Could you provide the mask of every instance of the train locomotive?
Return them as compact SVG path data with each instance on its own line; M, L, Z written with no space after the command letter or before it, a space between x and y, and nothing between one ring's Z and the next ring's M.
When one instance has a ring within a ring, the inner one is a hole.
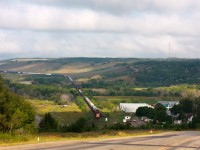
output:
M73 79L69 76L68 77L69 79L72 84L79 94L80 95L81 95L88 106L92 111L97 119L101 117L101 114L99 109L93 104L89 98L85 96L80 88L74 83Z

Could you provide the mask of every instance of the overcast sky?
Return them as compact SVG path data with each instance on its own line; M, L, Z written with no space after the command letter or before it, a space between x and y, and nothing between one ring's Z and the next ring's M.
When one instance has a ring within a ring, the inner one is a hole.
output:
M0 59L22 57L126 57L165 58L169 56L169 42L171 46L170 57L200 58L200 0L0 0Z

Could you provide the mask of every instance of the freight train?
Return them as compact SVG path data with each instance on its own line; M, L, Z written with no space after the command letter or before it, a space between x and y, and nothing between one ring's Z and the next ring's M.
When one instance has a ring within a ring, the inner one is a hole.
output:
M97 119L101 117L101 114L99 109L92 103L90 99L83 94L82 90L78 87L70 76L68 76L69 79L73 86L77 91L79 94L80 95L81 95L88 106L92 111Z

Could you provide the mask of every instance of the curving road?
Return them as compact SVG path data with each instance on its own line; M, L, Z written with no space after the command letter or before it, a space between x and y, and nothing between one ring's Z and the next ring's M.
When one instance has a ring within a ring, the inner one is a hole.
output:
M185 131L183 132L171 132L154 135L146 136L133 137L123 138L110 139L104 140L86 141L71 142L67 141L52 142L44 143L34 144L15 146L4 147L0 147L0 150L200 150L200 132L196 131Z

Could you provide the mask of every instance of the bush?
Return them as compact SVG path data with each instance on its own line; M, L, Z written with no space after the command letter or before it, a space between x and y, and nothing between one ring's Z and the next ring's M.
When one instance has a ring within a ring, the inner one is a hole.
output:
M39 132L57 132L58 130L58 124L56 120L52 117L50 113L46 113L44 117L39 124Z
M9 91L8 88L3 85L3 80L0 76L0 131L4 132L8 132L12 133L15 130L22 129L20 128L26 129L23 131L29 130L34 130L34 129L33 125L31 128L32 129L28 128L25 127L34 123L34 112L30 104L23 99L17 95Z
M133 129L133 126L132 128L130 123L123 124L119 123L116 123L111 126L107 127L108 129L117 130L126 130Z
M78 132L78 133L94 130L96 130L96 128L95 124L92 123L92 124L87 121L87 119L83 118L79 118L77 121L69 126L65 126L60 129L64 132Z

